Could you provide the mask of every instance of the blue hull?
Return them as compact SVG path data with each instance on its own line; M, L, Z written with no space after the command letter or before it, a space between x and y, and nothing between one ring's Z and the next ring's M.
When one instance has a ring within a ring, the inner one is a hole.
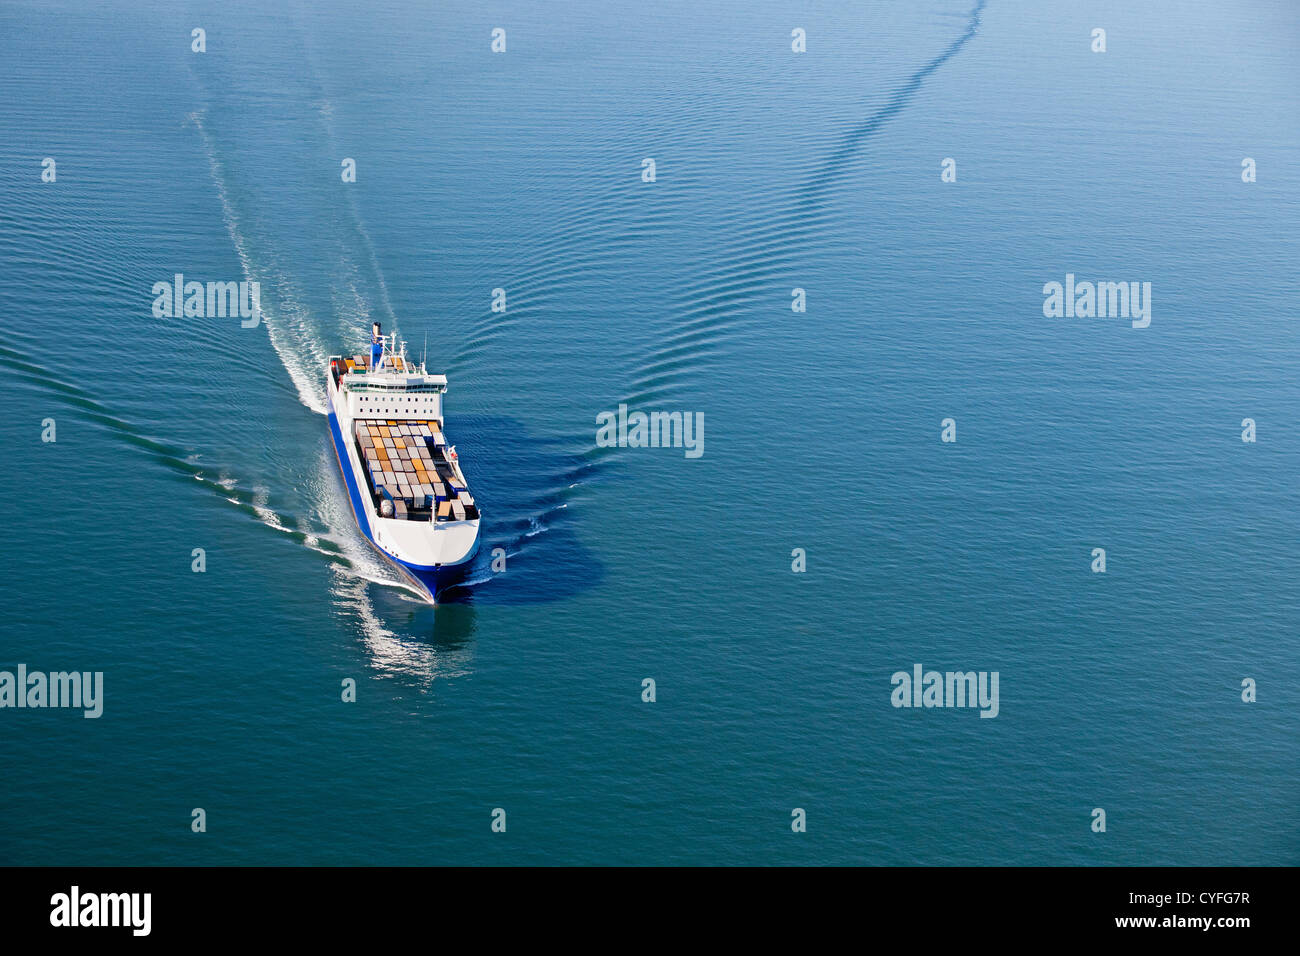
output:
M392 561L411 578L436 601L443 592L464 582L472 563L468 560L459 564L432 569L419 569L398 561Z

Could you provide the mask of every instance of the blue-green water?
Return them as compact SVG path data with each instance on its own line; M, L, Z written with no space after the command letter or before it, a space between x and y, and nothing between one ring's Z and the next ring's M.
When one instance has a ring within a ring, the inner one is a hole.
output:
M0 863L466 863L1293 864L1299 861L1297 715L1300 704L1300 347L1292 305L1300 250L1300 15L1290 1L1079 5L1005 0L799 6L777 4L17 3L0 6L0 304L3 317L0 669L104 671L104 713L0 709ZM322 416L325 356L356 349L372 319L397 328L451 378L447 426L485 513L484 545L469 592L435 610L414 600L356 534ZM259 281L266 321L153 317L151 286L180 272L197 281ZM892 673L925 668L1000 672L1000 713L891 707ZM595 449L595 416L618 407L704 413L705 449ZM1043 283L1087 279L1152 283L1151 321L1043 317ZM791 809L807 810L807 833L791 832Z

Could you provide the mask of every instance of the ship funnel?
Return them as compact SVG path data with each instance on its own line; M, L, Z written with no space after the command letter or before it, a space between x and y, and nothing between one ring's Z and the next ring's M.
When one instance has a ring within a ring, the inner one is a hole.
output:
M372 337L377 342L381 334L381 324L377 321L372 323Z

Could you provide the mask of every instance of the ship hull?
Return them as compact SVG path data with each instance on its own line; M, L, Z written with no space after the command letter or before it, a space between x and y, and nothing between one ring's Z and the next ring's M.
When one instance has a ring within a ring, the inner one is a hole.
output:
M351 429L351 420L341 419L336 411L333 391L327 382L328 417L332 442L357 526L370 545L402 574L430 603L438 603L440 594L465 580L478 547L478 521L472 523L472 542L467 534L461 533L451 554L431 552L421 560L413 555L395 553L378 540L383 534L379 524L393 525L393 520L374 517L369 495L359 482L360 466L346 438ZM433 531L432 536L446 536L446 531Z

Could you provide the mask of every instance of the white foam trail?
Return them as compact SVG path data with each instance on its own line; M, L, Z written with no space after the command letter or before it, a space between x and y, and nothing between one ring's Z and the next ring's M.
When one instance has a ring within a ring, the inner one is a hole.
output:
M254 488L254 497L250 503L259 519L268 526L276 530L285 531L291 530L284 526L278 514L267 506L269 501L269 489L263 486Z
M272 346L291 379L303 405L324 416L328 410L324 387L325 370L329 353L319 339L306 307L301 305L282 277L279 284L280 304L293 320L282 323L290 328L281 328L280 319L265 322ZM293 347L292 342L298 342L299 348Z
M303 321L302 310L291 308L296 304L285 291L281 289L281 305L299 314L293 330L281 329L281 318L263 299L260 310L271 344L289 375L303 405L320 414L326 414L327 406L322 382L327 354L315 339L310 323ZM199 133L222 208L224 221L240 262L246 280L264 284L267 277L255 267L248 252L247 244L240 229L238 217L229 199L224 173L211 137L203 124L203 110L190 113L189 118ZM308 346L306 359L290 346L295 335Z

